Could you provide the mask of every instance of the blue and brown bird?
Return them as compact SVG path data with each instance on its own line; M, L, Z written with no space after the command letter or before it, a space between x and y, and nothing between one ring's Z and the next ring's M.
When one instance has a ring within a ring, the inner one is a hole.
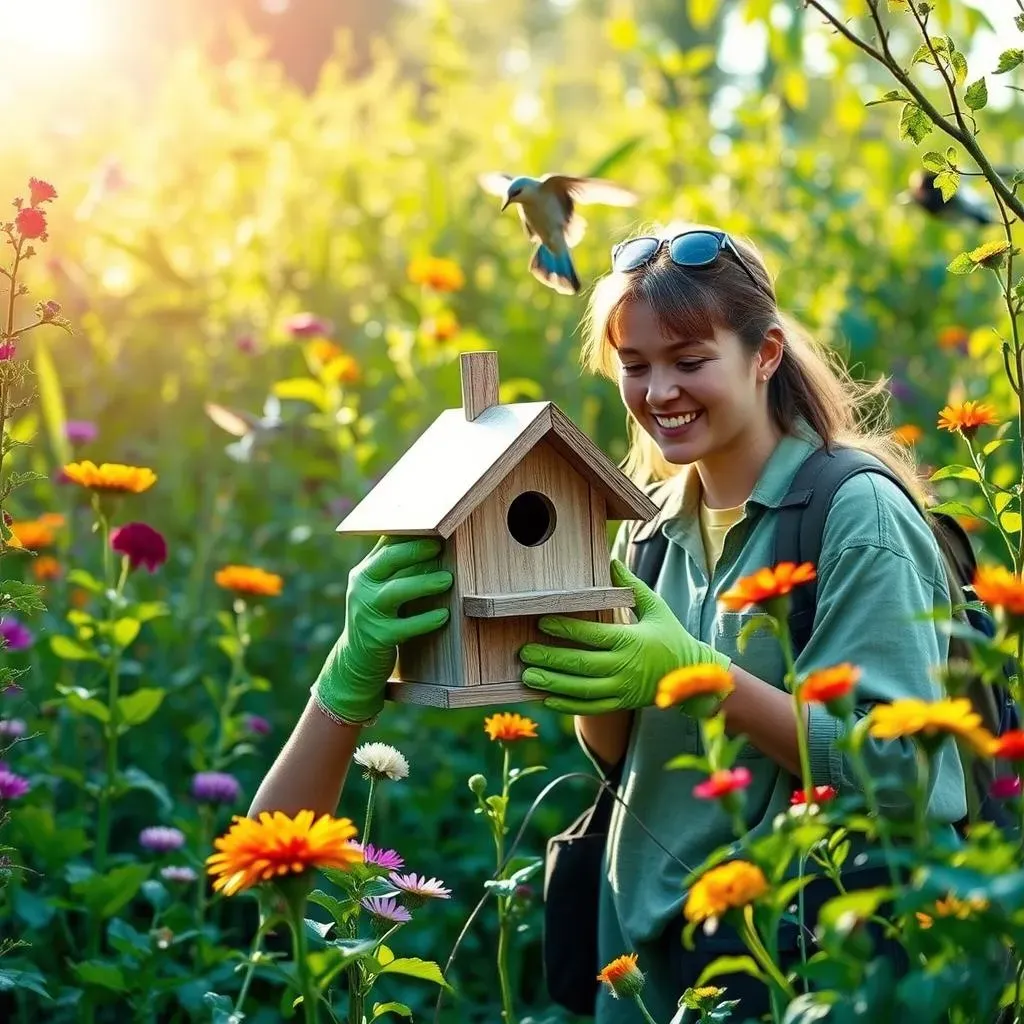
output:
M898 197L903 203L914 204L932 216L948 220L969 219L981 225L996 223L992 211L977 192L962 183L948 201L944 198L940 189L935 185L937 173L925 170L917 169L910 175L909 188Z
M638 198L634 192L603 179L575 177L562 174L548 174L538 179L525 176L514 177L496 172L481 175L478 180L483 189L504 199L502 210L513 204L517 205L524 228L530 240L538 243L529 265L531 273L549 287L562 294L572 295L579 292L581 285L569 251L583 238L587 221L576 211L576 205L590 203L624 207L634 205Z

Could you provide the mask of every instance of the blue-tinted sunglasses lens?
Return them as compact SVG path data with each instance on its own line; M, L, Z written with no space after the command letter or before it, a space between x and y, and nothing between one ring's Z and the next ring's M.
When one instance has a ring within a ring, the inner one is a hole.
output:
M671 241L669 250L671 258L676 264L686 267L696 267L708 265L717 259L720 249L720 239L716 236L707 232L698 231L678 236Z
M625 272L633 270L645 264L652 258L659 248L661 243L659 239L648 237L630 239L620 245L613 254L612 264L615 271Z

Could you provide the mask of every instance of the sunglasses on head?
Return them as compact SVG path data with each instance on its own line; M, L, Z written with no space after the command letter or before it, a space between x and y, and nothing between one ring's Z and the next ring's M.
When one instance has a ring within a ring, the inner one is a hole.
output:
M680 233L670 238L659 238L655 236L641 236L624 241L613 247L611 256L612 270L619 272L629 272L649 264L666 245L672 262L683 268L697 268L712 265L723 251L729 251L755 285L774 302L774 295L755 275L728 234L721 231L705 229L695 229Z

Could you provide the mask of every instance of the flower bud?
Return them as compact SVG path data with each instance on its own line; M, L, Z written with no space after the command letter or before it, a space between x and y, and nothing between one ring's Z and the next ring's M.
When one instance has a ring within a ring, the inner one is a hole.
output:
M481 774L477 773L470 777L468 781L469 788L477 797L482 797L486 791L487 785L486 778Z

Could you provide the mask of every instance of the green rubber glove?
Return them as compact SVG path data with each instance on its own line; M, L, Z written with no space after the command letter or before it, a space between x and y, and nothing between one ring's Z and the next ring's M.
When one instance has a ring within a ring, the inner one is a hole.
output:
M349 573L344 630L331 651L311 691L320 706L330 717L349 723L367 723L383 708L385 686L396 665L398 644L433 631L447 623L450 613L443 607L400 618L399 608L408 601L446 592L453 584L452 572L437 570L436 559L441 550L441 542L432 538L381 538L370 553Z
M562 616L544 616L537 622L542 632L585 647L557 647L529 642L520 649L519 658L530 667L522 673L522 683L550 694L543 705L566 714L588 715L653 706L659 680L674 669L699 664L715 664L728 669L731 659L690 635L662 598L615 559L610 564L613 585L632 587L635 597L636 624L606 624Z

